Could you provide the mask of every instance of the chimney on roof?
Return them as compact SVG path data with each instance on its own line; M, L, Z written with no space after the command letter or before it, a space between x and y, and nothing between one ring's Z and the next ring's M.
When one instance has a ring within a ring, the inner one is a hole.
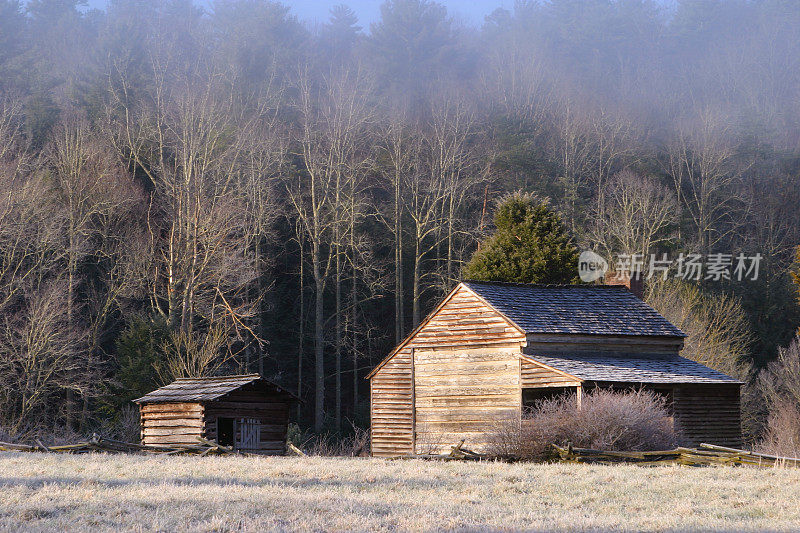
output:
M645 283L644 278L641 272L634 272L632 276L630 272L624 272L608 271L603 278L603 284L611 286L624 286L640 299L644 300Z

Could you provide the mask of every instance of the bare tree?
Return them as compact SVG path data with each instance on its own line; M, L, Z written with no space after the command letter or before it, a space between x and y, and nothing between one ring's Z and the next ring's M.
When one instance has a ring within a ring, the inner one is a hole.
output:
M42 421L32 419L35 414L44 415L53 404L54 396L65 389L74 390L74 372L80 368L79 343L84 335L80 328L69 322L64 312L68 291L65 280L55 280L31 285L24 301L15 313L5 313L0 324L0 404L3 408L3 422L15 433L38 426Z
M602 201L594 211L594 227L589 233L592 244L596 244L609 255L616 253L649 255L657 246L667 244L677 236L673 230L678 220L678 207L674 193L657 182L654 178L639 175L628 169L615 175L610 179Z
M235 355L225 348L228 340L228 333L224 325L215 324L203 336L196 332L181 329L172 332L162 348L165 354L164 360L156 368L162 382L169 383L178 378L189 377L199 377L211 375Z
M257 313L249 290L257 275L255 256L249 248L252 219L247 217L249 189L241 188L241 169L246 167L253 150L246 131L250 107L235 91L224 75L200 58L188 74L176 67L182 59L168 45L161 53L153 55L150 65L156 83L144 94L133 95L134 88L128 81L121 66L112 73L110 87L112 101L109 110L115 148L132 168L146 176L152 187L148 218L151 246L150 298L153 311L163 315L171 329L191 332L196 325L206 328L224 323L230 334L242 340L258 338L247 322Z
M600 109L591 116L589 134L592 141L592 165L591 178L594 182L595 191L597 198L597 209L601 215L609 179L625 158L629 158L633 154L632 146L633 126L630 120L619 112L610 112L604 109Z
M332 75L317 88L306 66L300 77L298 109L301 119L299 139L303 168L296 181L287 188L291 204L307 237L310 248L310 258L315 288L315 429L321 432L324 422L325 370L324 365L325 330L324 293L329 279L333 276L335 285L335 323L336 373L336 422L341 424L341 396L342 286L343 266L342 257L347 221L345 196L348 181L357 170L354 160L360 148L360 139L370 118L370 113L365 100L363 78L360 72L345 69Z
M591 127L587 122L587 118L578 110L575 102L568 97L559 107L557 118L557 133L554 137L554 154L562 173L558 178L564 192L563 200L573 233L577 231L578 212L579 202L584 191L589 174L593 166L592 157L592 142L590 136Z
M465 204L479 183L485 180L486 176L480 167L478 154L475 149L478 143L477 120L474 111L463 95L444 89L439 92L440 97L434 101L429 124L425 137L427 151L430 155L430 170L436 181L444 185L445 195L440 206L442 223L436 238L444 249L439 262L444 264L441 277L441 292L448 292L456 280L456 268L460 258L456 258L457 240L465 234L459 224Z
M393 241L395 339L396 344L400 342L405 334L403 252L404 182L404 177L410 172L415 160L415 152L419 146L413 142L405 118L401 113L394 113L387 122L383 124L380 135L381 141L378 147L378 159L381 164L380 169L390 194L392 204L389 213L384 213L381 219L390 231Z
M108 221L125 211L124 205L131 201L132 186L123 169L118 167L115 160L109 156L109 149L99 141L98 132L92 130L87 120L76 114L71 114L55 128L52 141L45 151L43 166L53 177L50 196L55 207L54 212L63 222L63 234L65 255L66 293L65 311L67 323L74 326L78 332L77 321L86 318L80 315L85 307L76 294L81 290L87 290L80 271L85 258L98 256L105 240L104 230L109 228ZM94 360L99 344L96 339L77 339L90 355L87 361L87 367L79 374L83 382L84 404L81 426L85 426L89 388L94 382ZM95 317L95 335L100 324L108 313L111 301L94 308L101 313ZM69 390L67 405L68 426L72 424L74 398ZM88 335L90 329L84 329Z
M680 126L668 148L667 170L673 181L678 200L692 221L696 243L702 253L708 254L715 245L730 235L739 223L735 213L743 211L742 197L735 188L746 168L737 163L735 151L728 138L730 134L729 127L719 114L706 108L693 123Z

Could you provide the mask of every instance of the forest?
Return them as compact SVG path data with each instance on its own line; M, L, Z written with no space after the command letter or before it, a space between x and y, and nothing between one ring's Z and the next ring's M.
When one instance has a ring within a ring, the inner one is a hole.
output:
M459 21L432 0L386 0L379 20L365 27L345 4L332 9L323 24L300 23L288 4L261 0L216 0L205 9L187 0L111 0L106 10L88 9L81 0L0 0L0 429L13 436L42 430L82 432L117 426L136 414L129 401L179 376L258 372L303 398L295 416L300 427L333 433L368 424L369 390L365 376L461 278L463 266L493 229L496 203L517 191L543 198L559 213L578 250L591 249L607 258L615 254L763 255L758 280L652 280L647 301L688 334L686 355L747 381L745 432L755 437L765 426L764 401L800 388L800 348L788 348L800 326L795 253L800 237L800 3L795 0L680 0L669 6L648 0L519 1L509 10L498 8L478 28ZM785 383L785 369L794 364L796 383Z

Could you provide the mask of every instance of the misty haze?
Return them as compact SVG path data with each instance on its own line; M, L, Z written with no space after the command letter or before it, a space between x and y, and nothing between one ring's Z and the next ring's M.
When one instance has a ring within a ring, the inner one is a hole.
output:
M700 464L800 456L800 2L796 0L448 0L324 1L215 0L0 0L0 463L36 472L32 451L79 442L98 452L93 435L134 446L180 447L164 453L228 454L273 451L286 454L598 462L567 454L575 448L634 453L714 444ZM776 493L752 517L738 514L725 497L739 470L718 486L702 474L691 482L707 489L724 518L699 522L668 509L690 504L658 492L665 514L656 519L630 508L614 516L568 514L555 529L800 529L800 516ZM415 507L420 501L447 500L450 490L419 485L440 463L424 464L432 470L411 484L416 500L383 512L364 500L350 501L354 529L503 529L502 511L487 511ZM348 521L243 511L242 520L226 517L224 507L200 517L187 510L143 529L348 529ZM80 503L44 511L25 502L38 481L7 481L0 466L0 483L16 495L0 506L0 530L87 529ZM643 486L667 487L684 472L661 465ZM625 487L649 470L603 465ZM369 498L382 498L387 464L372 457L377 481ZM569 408L622 416L618 421L561 416ZM135 527L102 508L101 530ZM520 472L507 484L530 491L539 482ZM463 506L493 498L476 482ZM800 474L790 469L781 483L797 492ZM348 475L324 460L318 467L334 478ZM510 513L507 528L525 529L525 517ZM481 372L512 368L490 385ZM147 406L148 393L181 399ZM261 495L248 485L248 504L261 509ZM556 476L568 483L570 465L557 465ZM300 489L287 497L297 509L305 496ZM349 497L332 489L333 510ZM500 408L517 426L500 428ZM281 406L254 407L267 394ZM529 526L547 530L547 512ZM414 464L397 477L418 477Z

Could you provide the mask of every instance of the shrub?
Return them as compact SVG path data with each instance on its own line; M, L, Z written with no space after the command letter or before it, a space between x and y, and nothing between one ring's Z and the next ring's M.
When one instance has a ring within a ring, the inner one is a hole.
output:
M759 387L766 401L769 411L766 431L763 439L759 446L762 451L784 456L800 457L800 336L792 342L788 348L779 350L778 358L772 362L768 366L759 376Z
M351 422L351 429L345 434L332 434L328 433L322 434L307 433L302 431L297 424L290 424L287 434L287 440L302 450L308 455L316 456L341 457L367 456L370 451L370 431L357 426Z
M673 448L679 441L666 405L666 399L656 393L645 390L634 390L619 392L606 389L594 389L583 396L580 409L577 408L577 398L575 394L568 394L553 399L541 400L525 413L521 423L508 422L500 424L492 439L491 453L502 456L533 460L542 460L550 457L552 444L565 446L569 443L576 447L609 450L641 451Z
M800 408L792 401L782 401L773 405L771 409L764 438L758 447L760 452L786 457L800 457Z

